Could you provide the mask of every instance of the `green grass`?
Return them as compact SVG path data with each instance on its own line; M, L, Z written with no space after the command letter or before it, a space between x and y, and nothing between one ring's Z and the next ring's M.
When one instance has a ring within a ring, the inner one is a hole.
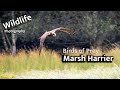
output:
M28 54L25 53L24 50L19 52L16 56L6 55L8 54L2 54L1 52L0 57L0 78L13 78L15 73L25 72L33 70L42 70L40 71L49 70L62 70L66 69L68 70L72 69L81 70L81 69L85 70L90 69L94 67L101 67L99 66L106 67L112 67L116 66L119 67L120 65L120 50L119 48L115 48L105 53L102 53L101 50L98 49L98 53L93 53L93 55L100 55L105 54L109 56L114 56L114 59L112 63L86 63L88 62L82 63L62 63L61 60L61 56L55 52L50 53L52 52L46 51L44 48L40 56L39 55L37 50L33 51L32 51Z

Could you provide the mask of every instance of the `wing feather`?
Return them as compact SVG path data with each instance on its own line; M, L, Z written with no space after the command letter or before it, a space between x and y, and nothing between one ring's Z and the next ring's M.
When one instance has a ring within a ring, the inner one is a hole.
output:
M38 39L40 39L40 43L39 50L39 56L44 45L44 42L46 38L49 34L50 33L46 32Z
M52 30L50 31L52 32L56 32L60 31L70 34L74 32L74 31L68 28L60 27Z

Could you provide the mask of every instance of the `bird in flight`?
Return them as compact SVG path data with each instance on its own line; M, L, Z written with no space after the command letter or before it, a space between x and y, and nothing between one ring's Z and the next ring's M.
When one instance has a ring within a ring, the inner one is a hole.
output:
M61 31L66 33L69 34L73 31L68 28L60 27L55 29L54 29L50 31L46 31L40 38L39 37L40 41L39 54L40 56L41 51L44 46L44 42L47 37L50 36L56 37L56 32L57 32Z

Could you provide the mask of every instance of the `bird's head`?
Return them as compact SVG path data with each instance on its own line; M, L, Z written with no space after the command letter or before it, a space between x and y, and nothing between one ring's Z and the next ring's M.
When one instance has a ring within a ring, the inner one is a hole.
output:
M52 36L56 37L56 33L52 33Z

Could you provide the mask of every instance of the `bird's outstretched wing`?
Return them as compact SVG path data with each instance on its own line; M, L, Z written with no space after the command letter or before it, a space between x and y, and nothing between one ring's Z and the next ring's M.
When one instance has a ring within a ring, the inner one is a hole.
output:
M55 32L53 33L60 31L70 34L74 32L75 31L68 28L61 27L54 29L49 32Z
M50 31L46 32L39 38L40 40L39 55L40 55L42 49L44 45L44 42L47 36L55 34L58 30L59 31L65 32L69 34L73 33L74 31L68 28L60 27L55 29L54 29Z
M40 39L40 43L39 50L39 56L40 54L42 49L44 45L44 42L47 36L51 34L49 32L45 32L39 39Z

